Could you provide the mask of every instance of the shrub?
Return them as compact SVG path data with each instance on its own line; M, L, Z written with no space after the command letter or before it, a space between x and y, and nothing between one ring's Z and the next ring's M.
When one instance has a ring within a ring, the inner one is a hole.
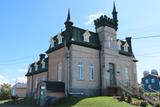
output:
M127 97L127 102L130 103L132 102L132 98L129 94Z
M154 106L155 107L160 107L160 101L159 101L155 103Z
M125 95L123 93L120 98L120 101L125 101Z
M147 107L147 102L146 101L142 101L140 104L141 107Z

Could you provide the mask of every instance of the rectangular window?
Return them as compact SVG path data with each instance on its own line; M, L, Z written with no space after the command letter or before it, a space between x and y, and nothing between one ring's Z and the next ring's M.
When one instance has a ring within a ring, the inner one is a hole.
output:
M29 89L33 88L32 87L32 81L33 80L29 79Z
M94 80L94 65L92 64L90 64L89 69L89 80Z
M62 81L62 64L60 62L58 65L58 81Z
M155 78L151 79L151 83L155 83L155 79L153 79Z
M84 73L83 66L82 62L79 62L78 65L78 78L79 80L83 80L84 78Z
M36 81L35 85L35 88L37 88L38 83L38 79L37 77L35 83Z
M148 84L148 79L147 80L146 78L145 83Z

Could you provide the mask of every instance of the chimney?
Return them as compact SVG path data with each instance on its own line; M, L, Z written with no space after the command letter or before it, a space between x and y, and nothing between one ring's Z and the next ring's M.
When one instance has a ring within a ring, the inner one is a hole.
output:
M40 57L40 61L45 58L45 54L41 54L39 55Z

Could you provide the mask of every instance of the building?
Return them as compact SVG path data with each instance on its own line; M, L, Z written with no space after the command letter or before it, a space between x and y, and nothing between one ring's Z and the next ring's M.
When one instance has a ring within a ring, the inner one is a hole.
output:
M21 97L22 98L26 97L26 94L27 84L23 83L16 83L11 89L11 96L16 97Z
M151 92L153 92L160 91L160 76L158 76L158 71L154 70L153 71L152 69L151 74L147 71L144 71L144 76L141 81L142 86L143 84L144 91Z
M88 96L121 94L122 90L120 86L135 86L137 82L136 60L132 50L131 37L128 37L124 40L117 39L118 21L117 17L117 13L115 5L113 7L112 18L110 18L105 15L103 15L99 18L94 21L96 31L94 32L81 28L74 26L71 20L70 11L68 11L67 19L64 24L65 24L65 30L58 34L50 38L50 44L49 49L46 51L47 55L47 59L43 58L45 63L44 68L45 68L42 72L41 69L44 63L41 62L41 56L39 62L32 63L29 67L28 73L26 75L28 79L27 80L28 89L27 93L33 96L40 92L35 90L41 90L43 83L43 89L46 89L44 93L50 93L44 95L47 96L61 97L69 95L79 95ZM54 84L54 87L50 88L50 84ZM43 81L43 75L45 79ZM52 89L50 91L48 89Z

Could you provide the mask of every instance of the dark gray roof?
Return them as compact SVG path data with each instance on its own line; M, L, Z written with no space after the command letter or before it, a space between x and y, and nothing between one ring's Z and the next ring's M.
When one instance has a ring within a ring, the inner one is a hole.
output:
M28 68L28 71L26 75L26 76L30 76L36 74L42 73L43 72L47 72L48 70L48 57L46 58L44 58L45 66L45 68L42 68L42 66L41 61L43 60L40 60L36 62L38 66L38 70L35 70L35 65L34 67L35 62L30 65L31 69L31 71L30 73Z

